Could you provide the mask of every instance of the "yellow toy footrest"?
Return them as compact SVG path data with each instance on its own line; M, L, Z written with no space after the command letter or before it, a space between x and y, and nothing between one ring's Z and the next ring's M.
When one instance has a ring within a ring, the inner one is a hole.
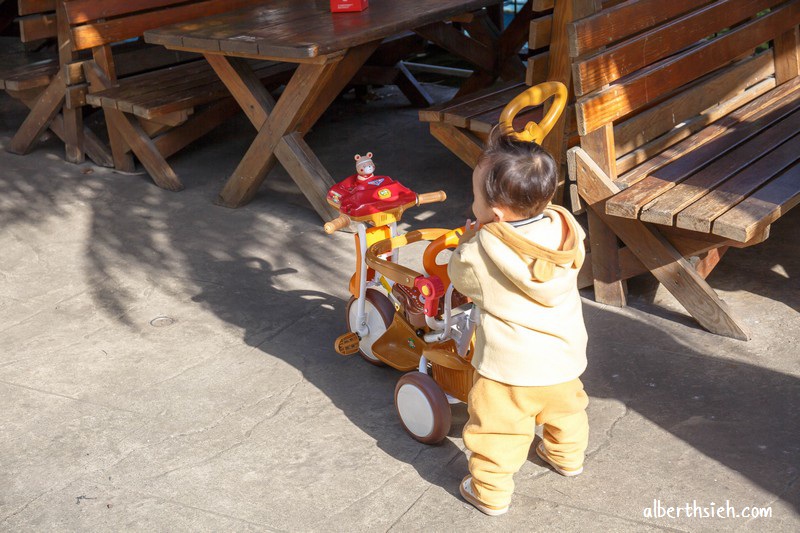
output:
M417 369L424 349L424 341L418 337L415 331L403 318L396 314L390 327L372 344L372 354L388 365L400 371L406 372Z

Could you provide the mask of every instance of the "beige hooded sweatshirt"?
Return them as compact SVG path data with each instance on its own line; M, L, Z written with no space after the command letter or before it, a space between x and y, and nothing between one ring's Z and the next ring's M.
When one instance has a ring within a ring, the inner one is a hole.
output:
M560 220L565 231L560 251L549 250L526 238L526 234L531 234L536 222L515 229L506 223L493 223L485 226L469 241L460 245L451 256L448 273L456 289L473 300L481 312L472 364L481 375L496 381L516 386L546 386L567 382L580 376L586 368L587 334L583 320L581 302L577 287L577 275L585 255L583 244L585 234L569 212L557 206L548 206L544 214L554 222Z

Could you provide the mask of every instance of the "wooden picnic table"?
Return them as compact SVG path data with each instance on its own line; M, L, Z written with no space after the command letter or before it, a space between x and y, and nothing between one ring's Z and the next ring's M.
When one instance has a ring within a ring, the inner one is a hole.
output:
M146 41L173 49L202 53L230 91L258 131L257 136L220 193L218 203L228 207L238 207L251 200L271 168L279 160L319 214L326 219L335 214L325 200L327 191L334 181L302 138L384 39L412 29L424 36L437 34L463 57L471 57L482 70L496 69L495 60L486 44L457 32L443 22L449 18L498 4L498 0L371 0L368 10L354 13L331 13L328 0L273 0L263 5L199 19L144 32ZM276 103L254 75L247 58L297 63L298 67Z

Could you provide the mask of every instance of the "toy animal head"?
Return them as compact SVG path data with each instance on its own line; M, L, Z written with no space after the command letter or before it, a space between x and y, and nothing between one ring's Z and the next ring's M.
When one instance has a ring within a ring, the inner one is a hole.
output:
M365 178L372 177L375 170L375 166L371 158L373 156L372 152L367 152L367 154L363 157L357 153L354 157L356 164L356 169L359 177Z

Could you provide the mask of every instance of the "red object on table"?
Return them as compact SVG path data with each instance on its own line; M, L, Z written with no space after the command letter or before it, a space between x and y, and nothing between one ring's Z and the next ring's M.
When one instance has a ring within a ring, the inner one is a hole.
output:
M359 175L355 174L343 180L330 188L327 196L328 202L337 207L341 213L354 217L362 217L382 212L415 202L417 197L415 193L398 182L387 176L373 176L366 180L358 180Z
M367 9L369 2L368 0L331 0L330 3L332 12L355 12Z

